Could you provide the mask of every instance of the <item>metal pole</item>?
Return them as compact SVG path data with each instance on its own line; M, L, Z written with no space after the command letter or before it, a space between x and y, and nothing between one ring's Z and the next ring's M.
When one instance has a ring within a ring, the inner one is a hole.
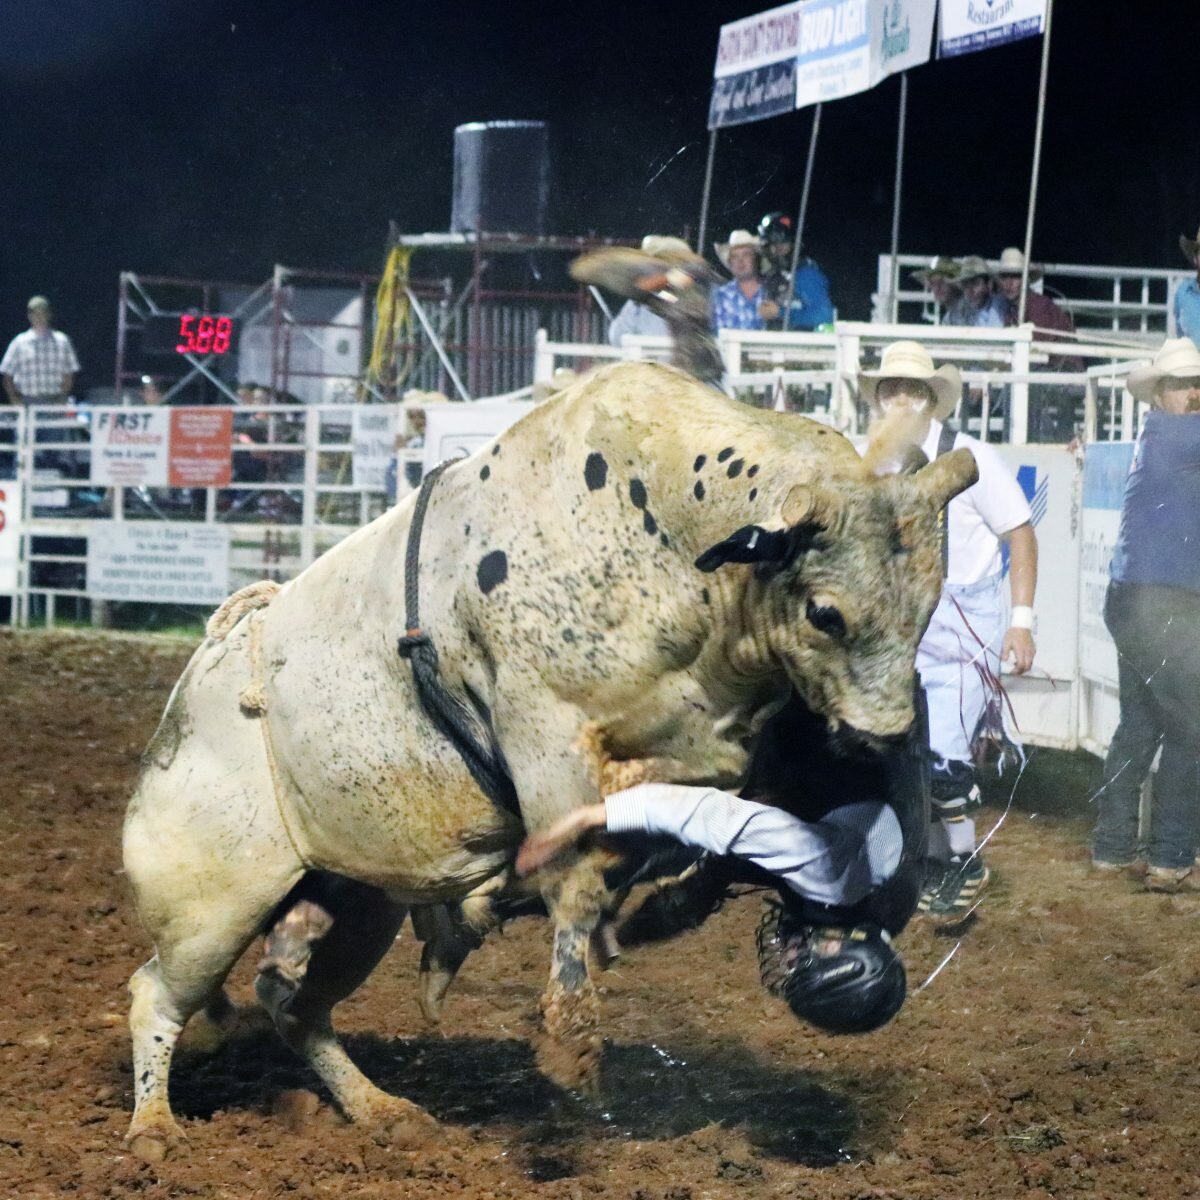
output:
M718 133L718 128L710 130L710 135L702 196L702 200L697 239L696 251L701 257L705 257L708 215L710 203L711 190Z
M405 289L413 310L446 371L463 401L469 401L471 397L461 380L417 298L410 288Z
M1039 171L1047 85L1053 0L1046 0L1045 23L1043 34L1043 52L1041 62L1034 148L1024 248L1024 260L1018 317L1018 324L1025 323L1036 200Z
M127 272L121 272L119 279L119 294L116 351L114 375L114 404L121 404L124 393L123 385L127 323L128 289Z
M823 105L819 103L815 106L804 181L795 235L791 268L791 285L793 289L799 262L814 164L816 148ZM783 314L782 330L787 331L790 325L791 301L792 297L789 293Z
M900 78L901 84L898 123L896 160L890 254L891 258L890 293L890 317L893 324L898 322L898 294L899 273L897 260L901 206L901 199L908 85L907 72L902 72Z

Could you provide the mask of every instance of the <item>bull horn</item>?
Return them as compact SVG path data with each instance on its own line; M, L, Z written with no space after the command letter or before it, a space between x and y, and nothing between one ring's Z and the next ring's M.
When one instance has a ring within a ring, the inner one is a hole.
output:
M913 478L920 494L930 500L939 509L978 481L979 473L974 457L969 449L961 448L937 457L933 462L919 470Z

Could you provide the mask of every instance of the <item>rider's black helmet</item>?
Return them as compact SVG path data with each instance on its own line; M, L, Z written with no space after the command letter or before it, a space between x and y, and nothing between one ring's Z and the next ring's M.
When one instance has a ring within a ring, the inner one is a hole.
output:
M783 212L776 211L768 213L762 217L757 228L757 233L762 243L767 245L794 241L794 223L792 218Z

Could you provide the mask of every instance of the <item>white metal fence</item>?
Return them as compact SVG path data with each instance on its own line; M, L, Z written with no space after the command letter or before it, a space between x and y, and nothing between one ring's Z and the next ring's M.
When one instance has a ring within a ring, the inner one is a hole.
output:
M870 415L858 396L857 371L876 367L884 345L905 338L922 341L937 362L954 362L963 373L964 394L954 417L964 430L984 440L1017 444L1130 437L1135 426L1134 402L1123 386L1128 370L1149 355L1120 343L1036 341L1032 327L987 329L838 322L831 333L816 333L722 330L718 336L729 388L741 399L762 406L799 411L823 420L851 436L864 432ZM671 349L667 338L627 336L620 347L551 341L544 330L538 332L534 381L544 386L552 383L555 370L565 366L586 369L613 360L666 359ZM1072 370L1061 369L1065 360L1074 360Z

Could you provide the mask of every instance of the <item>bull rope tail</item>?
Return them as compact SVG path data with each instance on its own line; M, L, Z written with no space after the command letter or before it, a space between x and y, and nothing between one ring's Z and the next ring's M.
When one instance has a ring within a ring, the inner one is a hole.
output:
M283 799L283 789L269 723L262 656L262 612L256 611L250 617L248 630L251 679L239 695L239 705L247 715L256 717L259 721L275 802L282 826L298 861L307 869L313 868L306 855L302 853L288 818Z
M417 499L406 547L405 574L406 633L398 639L398 654L410 663L418 697L427 715L458 752L476 783L487 797L514 815L521 816L515 786L495 753L482 742L481 735L488 736L475 712L461 699L447 690L441 683L437 650L429 634L421 628L419 614L419 568L420 545L424 521L433 487L443 472L457 460L446 460L424 476Z

